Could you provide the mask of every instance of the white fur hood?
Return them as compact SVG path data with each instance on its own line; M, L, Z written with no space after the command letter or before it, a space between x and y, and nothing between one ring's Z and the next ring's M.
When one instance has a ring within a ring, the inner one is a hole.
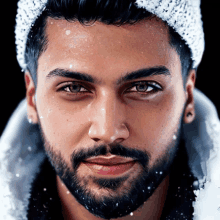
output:
M9 220L27 220L26 216L30 194L30 190L32 181L39 169L40 164L44 160L45 155L37 126L29 124L27 120L27 106L26 99L23 99L11 117L0 139L0 219ZM196 113L196 117L192 124L184 125L184 130L183 137L185 141L187 151L189 158L189 164L193 173L200 182L193 184L199 184L200 190L194 191L197 200L193 203L194 211L194 220L220 220L220 123L216 109L212 102L199 90L195 88L194 93ZM204 184L204 189L200 187Z

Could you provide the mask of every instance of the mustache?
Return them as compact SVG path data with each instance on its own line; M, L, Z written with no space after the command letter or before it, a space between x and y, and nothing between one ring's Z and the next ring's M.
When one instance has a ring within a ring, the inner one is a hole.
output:
M120 144L111 145L106 145L102 144L104 145L96 146L96 145L90 148L84 149L82 149L76 152L73 152L71 156L71 160L74 170L76 170L80 164L82 162L91 157L100 156L100 155L104 156L110 153L113 155L132 158L133 160L137 160L143 167L144 168L146 168L149 162L151 156L150 155L147 151L139 150L140 149L131 148L127 146L124 146ZM109 149L108 146L110 146L110 150L107 149Z

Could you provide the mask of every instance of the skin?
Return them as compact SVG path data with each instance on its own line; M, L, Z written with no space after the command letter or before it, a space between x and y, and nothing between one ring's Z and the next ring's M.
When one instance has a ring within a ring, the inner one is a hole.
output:
M56 20L49 18L47 23L48 47L38 60L38 85L36 89L29 73L25 72L25 78L27 93L28 115L34 123L39 123L44 137L46 153L51 150L58 155L59 153L68 167L72 170L72 164L70 158L73 152L104 144L109 151L111 145L118 144L149 153L150 157L148 168L152 170L160 158L165 158L168 148L175 149L178 144L173 138L174 134L179 137L178 129L181 123L191 123L194 119L195 115L193 93L196 75L195 71L191 69L186 85L186 91L184 91L181 70L181 63L177 52L169 44L168 29L160 19L145 20L134 25L124 25L118 27L97 22L93 25L85 27L77 22L69 22L65 20ZM133 211L133 216L128 215L117 219L160 219L169 183L169 175L164 174L164 178L158 181L158 187L152 191L151 195L142 206ZM68 192L68 188L63 182L61 178L57 175L58 192L62 203L64 219L88 219L97 220L102 218L95 216L79 203L73 195ZM78 176L81 180L87 176L91 177L87 188L98 200L104 196L115 196L123 192L126 186L131 187L127 180L116 190L99 189L91 180L96 174L81 164L78 168ZM150 76L120 84L116 84L118 79L128 73L136 70L164 65L170 72L170 76L160 75ZM60 68L85 73L98 79L98 83L91 83L58 76L49 78L45 77L55 68ZM135 85L130 92L131 82L145 81L157 82L162 89L152 94L150 86L146 92L138 92ZM82 93L75 96L67 91L58 91L63 85L76 81L87 89ZM136 163L128 174L130 180L137 179L142 170L141 164ZM191 111L192 116L185 116Z

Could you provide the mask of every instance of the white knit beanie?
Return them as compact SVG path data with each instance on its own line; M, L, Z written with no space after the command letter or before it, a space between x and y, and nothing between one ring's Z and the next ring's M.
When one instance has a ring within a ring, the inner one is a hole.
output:
M182 38L189 47L192 54L193 68L197 67L201 61L203 54L205 45L203 28L203 24L201 18L200 0L136 0L136 7L143 8L159 17L175 30ZM37 19L45 8L47 0L20 0L18 3L18 7L16 19L15 35L17 55L17 59L19 64L23 71L26 70L25 55L25 51L26 47L27 37L30 31L31 27Z

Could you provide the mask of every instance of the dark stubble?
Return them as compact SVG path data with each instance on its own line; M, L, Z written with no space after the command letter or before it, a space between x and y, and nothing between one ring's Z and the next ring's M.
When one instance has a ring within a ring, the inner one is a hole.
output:
M169 173L172 164L178 152L181 140L183 116L182 114L177 133L175 139L167 146L165 154L157 160L153 167L149 170L149 163L151 156L146 150L135 149L120 144L110 145L97 145L81 149L73 152L71 156L71 166L70 168L64 160L60 152L55 152L45 136L40 123L39 124L41 135L44 143L45 151L51 164L54 168L57 174L77 201L87 209L91 213L96 216L104 219L108 219L122 217L128 215L142 206L155 191L155 190ZM90 176L90 180L94 183L101 189L105 189L110 192L121 192L119 193L115 193L110 196L103 196L100 198L95 197L91 190L86 177L80 177L77 172L79 166L84 160L94 156L105 155L109 153L125 157L129 157L137 161L142 168L140 173L135 178L131 178L129 174L125 176L116 178L98 178L94 176ZM127 181L128 188L124 189L123 184ZM123 191L119 190L123 187Z

